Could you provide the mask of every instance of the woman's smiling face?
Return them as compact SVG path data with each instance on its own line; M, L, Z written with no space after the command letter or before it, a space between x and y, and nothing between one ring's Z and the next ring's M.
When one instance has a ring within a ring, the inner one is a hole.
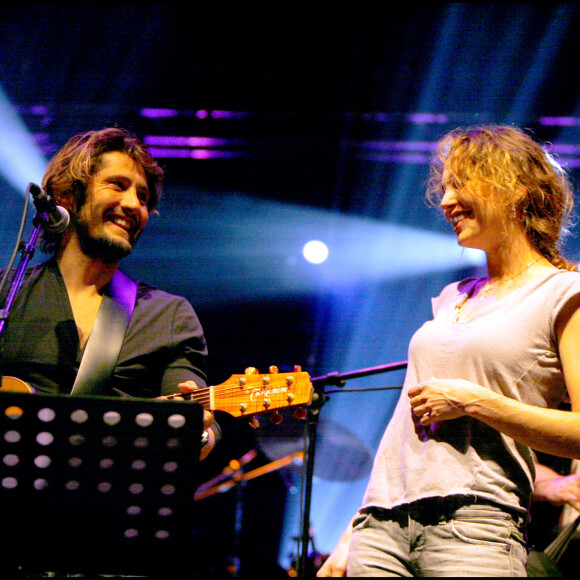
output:
M505 211L494 207L489 203L469 185L462 186L444 172L443 177L444 194L441 200L440 204L446 218L452 226L457 237L458 244L463 247L479 249L488 252L496 250L504 241L506 237L508 217Z

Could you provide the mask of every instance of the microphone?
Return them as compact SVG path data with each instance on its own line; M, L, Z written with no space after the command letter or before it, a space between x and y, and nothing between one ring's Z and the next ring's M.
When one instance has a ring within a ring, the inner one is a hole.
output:
M44 227L45 231L57 234L64 232L70 221L70 215L66 209L56 204L55 200L37 185L33 183L29 183L27 193L32 195L37 212Z

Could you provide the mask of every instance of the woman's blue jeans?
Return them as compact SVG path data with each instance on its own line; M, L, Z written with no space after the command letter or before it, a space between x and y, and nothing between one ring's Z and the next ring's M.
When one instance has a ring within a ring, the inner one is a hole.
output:
M421 509L414 509L414 503L389 510L374 508L360 511L353 524L353 534L349 550L348 576L469 576L473 577L500 576L526 576L527 555L524 518L516 513L509 513L500 506L480 503L462 506L450 513L442 513L435 505L429 510L429 504L421 501Z

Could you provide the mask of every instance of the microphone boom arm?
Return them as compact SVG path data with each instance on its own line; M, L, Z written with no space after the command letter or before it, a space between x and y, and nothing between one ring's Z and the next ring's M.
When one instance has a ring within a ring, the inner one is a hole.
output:
M314 471L314 466L316 443L316 437L320 411L327 399L324 389L326 385L344 387L347 380L407 368L408 360L371 367L345 373L332 372L320 377L311 378L311 382L314 388L311 404L308 409L307 418L307 426L308 444L306 458L305 486L303 493L303 511L301 521L300 547L297 562L297 577L305 577L307 568L308 548L310 541L310 519L312 492L312 482Z

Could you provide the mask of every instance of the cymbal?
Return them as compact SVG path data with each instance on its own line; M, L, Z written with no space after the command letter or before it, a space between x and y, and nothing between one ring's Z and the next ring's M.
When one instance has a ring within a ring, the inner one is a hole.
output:
M357 436L345 427L329 419L320 418L318 425L315 452L314 475L322 479L332 481L354 481L369 474L372 466L372 453L369 447ZM279 426L264 422L256 431L258 445L268 458L274 461L301 450L304 451L307 443L304 437L305 422L294 419L290 414Z
M281 468L292 463L303 461L303 452L299 451L290 455L264 465L248 472L237 471L242 467L240 461L233 460L229 463L232 467L224 469L223 475L198 487L195 494L195 501L199 501L215 495L217 493L222 493L231 489L242 482L246 482ZM229 479L223 483L219 483L224 479Z

